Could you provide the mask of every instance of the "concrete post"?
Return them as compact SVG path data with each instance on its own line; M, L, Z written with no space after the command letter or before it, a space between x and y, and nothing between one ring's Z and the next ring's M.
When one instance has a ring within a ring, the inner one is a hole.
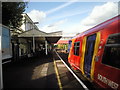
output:
M33 34L33 52L35 52L35 42L34 31ZM35 29L35 24L39 24L39 22L34 22L33 25L33 32Z
M0 90L4 89L3 88L3 83L2 70L2 26L0 26Z
M47 41L45 41L45 49L46 55L48 55L47 46Z
M33 52L35 52L35 38L33 33Z

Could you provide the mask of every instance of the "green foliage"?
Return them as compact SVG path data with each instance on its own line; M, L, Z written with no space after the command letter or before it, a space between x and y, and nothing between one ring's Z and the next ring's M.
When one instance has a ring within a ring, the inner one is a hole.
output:
M21 15L25 10L25 8L27 4L26 2L2 2L2 24L12 28L19 28L22 24L22 20L23 16Z
M67 50L68 48L68 44L58 44L57 47L58 49L62 49Z

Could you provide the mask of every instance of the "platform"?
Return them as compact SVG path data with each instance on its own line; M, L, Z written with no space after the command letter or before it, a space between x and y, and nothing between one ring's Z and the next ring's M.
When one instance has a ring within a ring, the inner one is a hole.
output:
M18 89L51 89L51 88L53 89L60 90L68 88L69 89L78 89L83 90L82 86L78 83L78 82L72 75L62 62L60 60L55 53L56 52L51 52L53 53L49 53L46 57L46 55L42 53L39 53L36 57L32 58L27 58L23 60L23 59L19 61L11 63L4 64L3 67L3 79L4 89L6 90L15 88Z

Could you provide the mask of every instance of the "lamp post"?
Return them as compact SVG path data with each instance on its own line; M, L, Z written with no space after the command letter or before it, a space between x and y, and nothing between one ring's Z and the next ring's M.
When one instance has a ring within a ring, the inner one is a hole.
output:
M35 42L34 31L33 34L33 53L35 53ZM33 32L35 28L35 24L39 24L39 22L34 22L33 25L34 23L33 30Z

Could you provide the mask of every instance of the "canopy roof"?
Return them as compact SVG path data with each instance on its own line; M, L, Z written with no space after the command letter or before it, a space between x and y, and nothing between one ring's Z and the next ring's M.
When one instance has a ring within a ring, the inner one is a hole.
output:
M57 43L57 42L62 36L62 31L59 31L50 33L46 33L42 31L34 29L30 30L29 30L22 33L17 36L20 38L29 38L36 37L34 38L40 41L43 41L43 43L46 39L49 43Z
M60 40L56 43L59 44L68 44L68 41L70 40Z

